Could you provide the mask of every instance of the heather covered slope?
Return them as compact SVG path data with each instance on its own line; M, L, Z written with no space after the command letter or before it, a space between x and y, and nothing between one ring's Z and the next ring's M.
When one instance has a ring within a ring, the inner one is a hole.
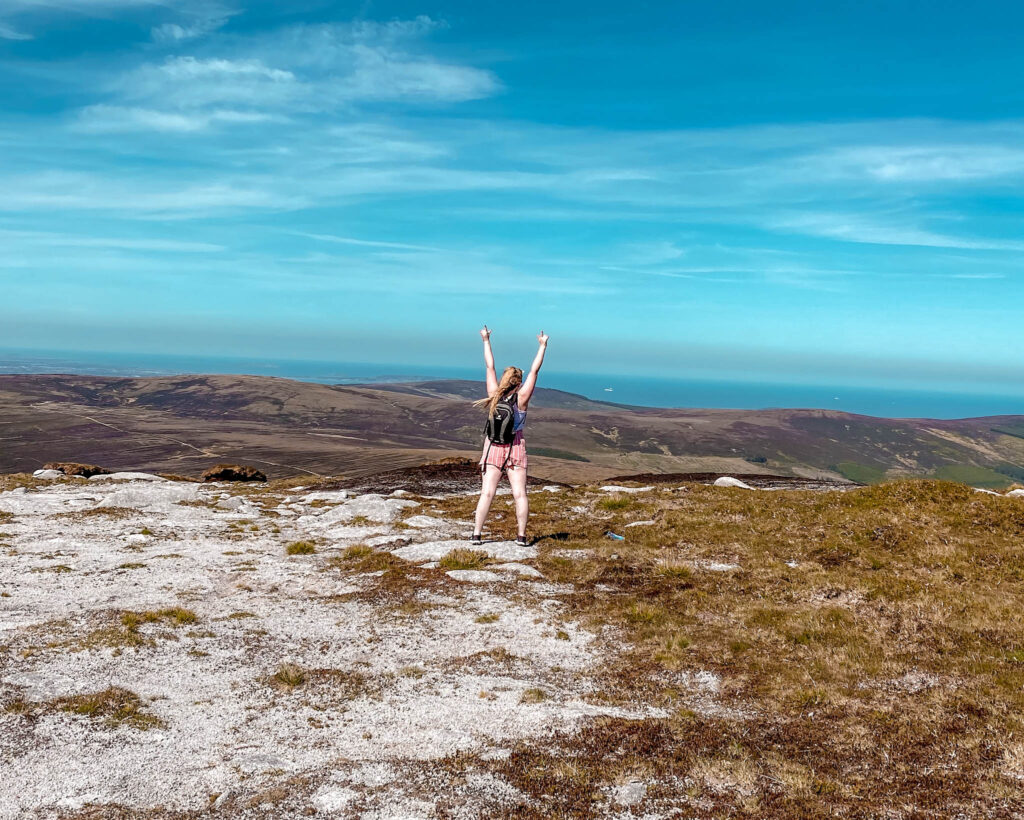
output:
M69 376L0 376L0 471L33 470L50 460L82 461L119 469L146 469L194 476L216 461L247 462L276 477L301 473L361 476L451 456L476 457L481 439L481 416L467 402L482 391L481 384L454 381L382 386L332 386L250 376L191 376L139 379ZM1003 486L1024 477L1024 416L953 420L892 420L821 410L679 410L618 406L552 390L540 390L530 409L529 443L535 474L574 484L632 473L759 473L844 479L867 483L898 476L933 476L985 486Z
M0 817L130 818L272 817L471 817L1010 818L1024 815L1024 562L1024 498L989 495L945 482L906 482L840 491L758 491L680 484L535 488L533 545L511 545L512 512L506 495L497 500L490 538L479 553L465 549L472 496L356 493L294 480L258 486L200 485L182 482L63 479L50 483L10 475L0 480Z

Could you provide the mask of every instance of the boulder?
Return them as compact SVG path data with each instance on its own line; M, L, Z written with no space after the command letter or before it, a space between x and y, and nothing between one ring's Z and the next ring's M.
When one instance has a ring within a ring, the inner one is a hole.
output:
M717 478L714 482L714 486L719 487L730 487L751 490L755 489L755 488L735 478L728 476L724 476Z
M66 476L81 476L85 478L90 478L95 475L106 475L112 473L108 469L95 465L71 462L51 462L44 465L43 470L56 470L62 473Z
M63 472L53 469L42 469L34 472L33 474L34 478L41 480L53 480L65 477Z
M1024 489L1018 489L1013 489L1005 494L1009 497L1020 497L1024 496Z
M250 466L240 465L218 464L202 473L202 481L207 482L230 481L240 481L244 482L253 481L266 482L267 478L264 473Z

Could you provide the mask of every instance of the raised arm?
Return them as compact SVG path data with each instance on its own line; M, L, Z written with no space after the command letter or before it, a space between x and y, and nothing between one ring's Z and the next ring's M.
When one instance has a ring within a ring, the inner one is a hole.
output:
M481 329L480 334L483 340L485 365L486 369L486 389L489 396L496 390L498 386L493 355L490 342L491 331L485 326Z
M522 410L526 410L535 388L538 375L544 360L548 340L548 336L541 331L537 338L539 343L539 347L529 372L525 379L523 384L518 393L518 404Z

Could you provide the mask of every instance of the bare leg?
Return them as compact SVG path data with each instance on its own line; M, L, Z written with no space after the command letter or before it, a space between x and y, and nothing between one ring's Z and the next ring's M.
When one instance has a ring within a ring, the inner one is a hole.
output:
M482 478L482 490L476 511L475 520L474 534L482 534L483 527L501 477L501 469L493 464L488 464Z
M508 476L515 502L516 515L518 528L518 536L526 536L529 511L529 504L527 492L527 470L521 467L509 467Z

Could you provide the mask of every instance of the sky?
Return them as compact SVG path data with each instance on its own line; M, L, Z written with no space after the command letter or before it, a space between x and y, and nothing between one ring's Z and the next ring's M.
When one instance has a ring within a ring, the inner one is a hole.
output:
M551 335L549 359L561 371L1024 391L1024 229L1024 48L1024 4L1013 2L642 2L269 2L174 0L0 0L0 347L41 348L466 365L479 358L478 327L490 325L498 357L527 364L540 329Z

